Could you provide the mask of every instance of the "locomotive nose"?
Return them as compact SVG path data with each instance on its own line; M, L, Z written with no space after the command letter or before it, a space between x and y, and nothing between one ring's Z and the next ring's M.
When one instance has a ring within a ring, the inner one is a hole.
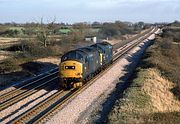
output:
M70 60L68 61L66 61L62 63L61 63L60 67L61 65L60 76L63 78L82 78L82 63Z
M64 62L60 64L60 74L61 82L60 82L62 86L66 88L71 87L72 87L76 88L82 86L82 63L76 61L70 60L66 61L64 61Z

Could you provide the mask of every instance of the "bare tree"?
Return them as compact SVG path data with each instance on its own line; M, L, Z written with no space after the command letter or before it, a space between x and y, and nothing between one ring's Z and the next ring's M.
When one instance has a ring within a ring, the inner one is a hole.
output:
M46 25L46 24L43 23L43 18L41 18L41 22L38 27L37 37L40 42L43 43L44 47L47 47L48 41L48 37L50 33L51 29L52 31L55 26L54 24L56 20L56 18L54 18L54 20Z

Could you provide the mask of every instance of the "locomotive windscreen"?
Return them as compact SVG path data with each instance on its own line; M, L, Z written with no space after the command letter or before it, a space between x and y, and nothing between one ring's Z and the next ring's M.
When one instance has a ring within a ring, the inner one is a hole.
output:
M83 60L83 56L81 54L74 52L76 51L71 51L73 52L70 52L62 56L61 60L62 62L68 60Z

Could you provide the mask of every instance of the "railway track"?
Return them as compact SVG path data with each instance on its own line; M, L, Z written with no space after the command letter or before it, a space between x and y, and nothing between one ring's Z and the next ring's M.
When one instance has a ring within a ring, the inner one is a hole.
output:
M23 113L23 114L11 121L10 122L10 123L15 124L25 123L30 124L37 124L43 122L49 116L56 112L63 107L66 103L70 101L79 94L85 90L96 80L100 77L107 71L111 68L108 68L98 75L97 75L87 83L78 89L74 89L70 91L64 91L64 92L68 92L64 94L66 95L60 96L62 95L63 91L60 91L55 94L51 96L43 102L35 107L35 108L29 110Z
M97 75L92 79L80 88L76 90L72 89L74 90L68 91L70 92L64 91L60 91L55 94L51 96L47 99L42 102L33 108L28 110L18 117L12 120L10 123L16 124L23 123L30 123L28 124L35 123L40 123L42 122L48 117L52 114L61 109L66 103L70 101L79 94L90 86L96 80L100 77L106 72L113 66L113 64L111 65L100 73L100 74ZM118 52L113 56L113 63L114 63L120 58L145 39L153 33L154 32L149 32L144 36L140 38L139 38L134 42L131 44L124 47ZM65 94L63 95L62 95L63 93ZM68 93L64 93L66 92Z
M44 77L50 74L51 73L56 72L54 71L58 71L58 67L53 69L50 70L50 71L34 76L36 77L29 78L20 82L14 82L14 85L10 86L13 87L19 87L19 88L30 83L32 83L32 82ZM7 88L6 90L2 89L0 91L0 95L1 93L0 97L3 95L8 93L9 92L13 91L15 89L11 89Z
M39 114L39 116L43 114L42 112L44 111L48 111L44 108L48 108L53 104L54 104L59 100L63 101L63 99L65 99L68 94L70 94L74 92L73 90L71 91L64 91L62 90L58 92L49 97L43 101L41 103L30 109L21 115L20 114L19 118L16 119L11 121L10 123L15 123L13 124L18 123L33 123L33 121L35 121L38 116ZM63 94L65 95L62 95ZM18 119L18 122L17 121Z
M120 43L118 43L113 46L113 50L115 50L121 47L126 46L126 44L130 43L130 42L135 40L138 39L138 38L143 36L149 33L152 29L151 27L150 29L149 29L146 31L133 37L126 40Z
M121 49L120 50L119 52L115 53L113 57L113 61L117 61L115 60L119 59L119 56L123 56L125 54L130 50L136 46L141 42L154 33L153 32L153 31L148 32L150 33L145 34L145 36L141 36L141 37L136 40L138 41L136 41L132 44L129 45L131 46L124 45L126 46ZM118 49L114 50L115 51Z
M38 89L45 87L47 84L53 81L58 79L58 71L56 71L51 73L50 73L45 76L38 79L29 83L14 90L4 94L0 96L0 111L1 111L16 103L21 100L33 94L34 93L38 92Z

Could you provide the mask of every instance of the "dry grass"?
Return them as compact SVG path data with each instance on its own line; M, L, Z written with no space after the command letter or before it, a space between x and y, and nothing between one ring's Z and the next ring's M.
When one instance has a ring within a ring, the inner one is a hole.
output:
M176 98L172 92L171 91L176 85L163 77L161 75L157 69L149 69L148 68L146 77L145 82L142 88L146 94L148 94L150 96L153 108L153 112L167 112L180 111L180 101L176 99Z
M174 118L179 118L178 113L179 115L178 111L180 111L180 101L176 99L176 98L170 90L175 87L175 84L169 81L163 77L161 75L157 69L143 69L145 70L140 70L140 72L138 72L138 78L135 79L132 84L130 88L125 92L124 97L124 98L116 102L116 104L113 109L109 114L108 123L155 123L160 122L158 123L169 122L176 123L176 119L175 121ZM168 117L168 121L166 120Z
M41 62L45 62L48 63L46 62L54 64L59 65L60 61L60 58L56 57L49 57L45 58L41 58L34 61Z
M147 54L146 54L142 63L143 68L155 67L155 68L159 69L162 76L163 76L174 83L176 83L176 87L172 89L172 91L177 98L180 99L180 62L180 44L174 44L173 40L170 38L163 38L158 40L157 41L153 46L148 49Z
M3 44L6 43L12 43L16 42L20 40L20 38L12 38L0 37L0 46L3 42Z
M17 38L8 38L0 37L0 49L1 49L5 47L6 47L13 45L21 43L18 41L21 39Z

